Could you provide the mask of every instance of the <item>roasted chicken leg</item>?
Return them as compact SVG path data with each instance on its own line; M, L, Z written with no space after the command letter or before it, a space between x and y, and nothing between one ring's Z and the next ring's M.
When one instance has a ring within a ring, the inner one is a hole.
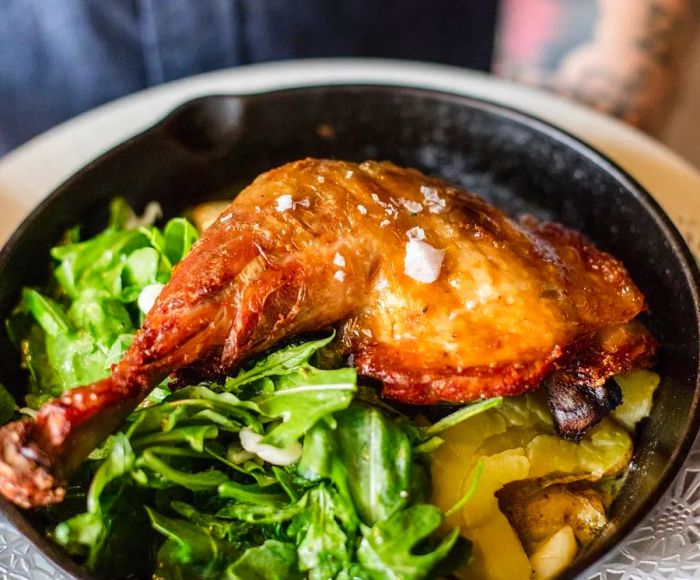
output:
M122 362L115 366L109 379L72 390L41 408L36 419L12 423L0 430L0 492L21 506L41 505L61 500L67 479L94 446L116 429L154 385L170 374L217 378L285 338L333 326L339 330L338 348L351 357L360 374L382 381L384 397L413 404L460 403L498 395L516 395L537 387L548 376L556 393L558 375L574 365L577 352L586 352L586 361L594 363L606 329L623 327L644 309L644 300L620 262L593 247L583 236L555 224L542 224L529 217L515 222L479 198L417 172L378 162L353 163L309 159L285 165L260 176L226 209L174 271ZM622 339L607 351L605 369L592 374L591 390L612 374L650 360L656 343L640 325L635 332L619 331L618 335L643 336L642 348L630 349ZM580 397L588 385L583 375L575 386ZM585 422L575 415L574 437ZM564 373L560 383L572 383Z

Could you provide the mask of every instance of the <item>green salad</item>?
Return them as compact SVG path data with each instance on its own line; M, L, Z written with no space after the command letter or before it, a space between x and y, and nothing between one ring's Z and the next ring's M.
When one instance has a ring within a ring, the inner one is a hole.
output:
M74 479L63 504L42 510L52 523L47 530L51 537L102 576L174 578L422 578L450 572L469 556L469 544L456 529L442 530L443 512L430 502L430 475L426 456L441 443L438 433L479 412L500 405L498 398L463 408L435 423L413 421L378 400L371 388L358 385L356 370L342 366L326 348L332 335L287 345L264 355L221 383L202 383L171 391L165 380L130 417L126 425L94 452ZM74 386L90 383L106 376L129 345L144 316L143 296L168 280L172 269L198 238L197 230L182 217L168 221L162 229L138 221L123 200L114 200L108 228L98 235L82 241L76 227L51 253L55 263L51 282L42 292L27 288L7 325L31 377L27 405L32 408Z
M281 345L251 361L224 380L173 388L166 378L130 416L123 428L93 452L72 480L63 503L39 510L45 517L47 534L97 575L110 578L342 579L499 578L554 578L607 523L607 511L632 459L634 428L649 412L659 376L645 370L618 378L625 402L578 443L559 439L541 392L505 400L495 398L462 407L448 414L432 409L427 419L416 407L410 417L380 400L334 352L332 331ZM136 215L121 198L112 203L108 228L84 240L76 227L51 252L53 267L49 283L41 289L26 289L6 325L30 377L25 407L19 410L8 392L0 387L0 422L35 409L66 390L104 378L123 355L172 270L198 239L199 231L185 218L170 219L161 227Z

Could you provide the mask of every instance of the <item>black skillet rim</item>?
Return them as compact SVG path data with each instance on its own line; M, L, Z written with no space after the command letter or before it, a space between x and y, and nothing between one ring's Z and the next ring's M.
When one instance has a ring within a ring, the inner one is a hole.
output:
M570 133L532 114L482 98L448 92L443 90L395 84L337 82L339 83L316 84L243 94L229 93L203 95L183 102L168 113L159 121L96 157L64 181L40 202L18 226L0 251L0 273L16 244L30 228L36 217L88 170L109 160L113 155L146 136L161 129L181 111L199 102L223 98L238 98L244 100L308 91L333 90L364 90L398 92L426 97L433 97L489 112L533 129L551 139L562 143L600 167L632 194L651 217L669 243L672 251L680 260L683 273L690 282L689 288L696 311L700 311L700 271L694 257L677 228L655 199L624 169L602 152ZM596 563L610 556L610 552L625 539L635 527L641 523L668 490L691 450L700 426L700 382L695 389L688 428L674 451L667 468L654 490L626 523L618 529L597 551L582 558L566 571L565 577L573 577L584 573ZM72 578L92 578L88 571L74 561L71 557L32 526L19 509L0 497L0 513L45 557L62 572ZM695 375L700 377L700 361Z

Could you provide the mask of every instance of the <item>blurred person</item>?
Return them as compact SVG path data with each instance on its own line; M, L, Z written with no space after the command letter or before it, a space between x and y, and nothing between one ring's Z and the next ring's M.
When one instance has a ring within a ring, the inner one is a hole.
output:
M693 0L435 0L0 0L0 155L55 124L112 99L174 79L238 65L282 59L337 56L397 58L438 62L486 71L547 88L579 100L648 130L657 128L674 89L684 47L699 17Z

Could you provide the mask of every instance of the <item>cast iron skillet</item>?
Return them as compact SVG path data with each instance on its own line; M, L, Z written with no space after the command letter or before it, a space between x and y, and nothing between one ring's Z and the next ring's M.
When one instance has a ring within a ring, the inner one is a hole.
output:
M157 125L99 157L51 194L17 230L0 254L0 318L5 318L16 303L21 286L43 283L47 275L48 250L68 227L83 222L89 232L104 228L108 201L116 195L125 196L137 209L156 199L173 215L202 200L227 195L266 169L306 156L331 157L349 160L386 159L433 174L480 194L515 216L524 212L556 221L586 233L594 242L622 260L648 299L647 323L662 345L657 370L664 377L650 418L639 435L635 464L613 510L610 526L578 559L570 575L580 573L607 554L648 512L668 486L690 448L699 424L699 338L698 271L688 248L661 209L635 181L605 157L561 130L521 113L483 101L433 91L379 86L331 86L295 89L247 96L208 96L183 104ZM78 578L88 574L40 534L41 518L1 502L0 511L63 571ZM0 380L21 396L24 382L16 354L3 330L0 334Z

